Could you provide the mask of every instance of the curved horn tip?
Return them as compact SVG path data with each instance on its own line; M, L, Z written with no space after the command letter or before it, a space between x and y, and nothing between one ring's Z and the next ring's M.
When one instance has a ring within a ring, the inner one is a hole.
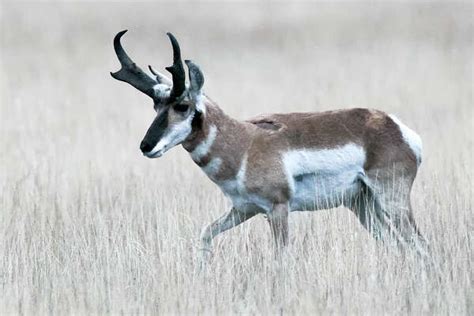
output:
M167 33L167 34L170 40L174 50L176 50L179 55L180 55L180 48L179 43L175 36L172 33L168 32Z
M175 37L172 33L168 32L166 34L170 40L171 42L175 42L177 41Z
M126 29L124 30L123 30L119 32L116 34L115 39L120 39L128 30Z

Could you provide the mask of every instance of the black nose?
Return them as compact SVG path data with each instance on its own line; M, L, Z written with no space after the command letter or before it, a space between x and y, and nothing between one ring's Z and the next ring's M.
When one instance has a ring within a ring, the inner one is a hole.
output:
M140 145L140 148L143 153L145 153L150 152L153 148L153 146L149 143L145 141L142 141Z

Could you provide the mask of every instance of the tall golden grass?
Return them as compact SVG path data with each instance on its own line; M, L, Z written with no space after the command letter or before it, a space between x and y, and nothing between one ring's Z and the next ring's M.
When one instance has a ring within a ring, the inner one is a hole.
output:
M1 24L0 287L0 314L68 314L72 313L183 314L473 314L473 258L473 41L472 4L278 3L274 4L230 3L18 3L0 3ZM171 63L171 50L164 32L171 31L179 38L184 56L195 60L205 72L205 91L229 114L242 119L264 112L316 111L357 106L375 108L394 114L419 133L424 141L424 158L412 195L416 223L431 244L442 275L441 280L431 277L413 254L402 254L392 247L377 244L346 209L290 214L291 243L283 263L273 262L271 232L262 216L216 238L214 257L207 273L196 274L199 231L231 206L180 147L158 160L148 160L141 156L138 145L154 115L149 99L132 88L113 80L108 73L119 68L111 43L116 32L128 28L123 44L137 63L161 68Z

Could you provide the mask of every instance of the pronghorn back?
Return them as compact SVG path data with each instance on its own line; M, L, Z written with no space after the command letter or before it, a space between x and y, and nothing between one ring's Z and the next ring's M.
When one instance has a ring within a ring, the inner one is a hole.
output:
M369 171L394 168L402 168L415 177L417 166L417 153L404 138L399 124L382 111L356 108L355 109L319 112L262 115L248 121L258 127L253 138L246 162L246 187L248 191L269 200L290 200L291 210L307 210L333 207L342 203L343 197L349 197L359 190L359 180ZM269 188L262 183L280 184Z

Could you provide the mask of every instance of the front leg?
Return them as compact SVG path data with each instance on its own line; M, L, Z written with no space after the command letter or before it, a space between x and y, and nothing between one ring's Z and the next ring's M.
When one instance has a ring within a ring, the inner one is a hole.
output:
M201 261L201 267L202 267L209 262L211 252L212 240L215 236L236 226L237 226L257 214L257 212L248 212L240 211L234 207L230 211L226 213L209 225L202 230L201 237L201 249L202 254Z
M279 204L275 204L272 209L268 214L267 218L274 238L275 245L276 255L280 254L282 249L288 245L288 219L289 207L287 203L283 203Z

